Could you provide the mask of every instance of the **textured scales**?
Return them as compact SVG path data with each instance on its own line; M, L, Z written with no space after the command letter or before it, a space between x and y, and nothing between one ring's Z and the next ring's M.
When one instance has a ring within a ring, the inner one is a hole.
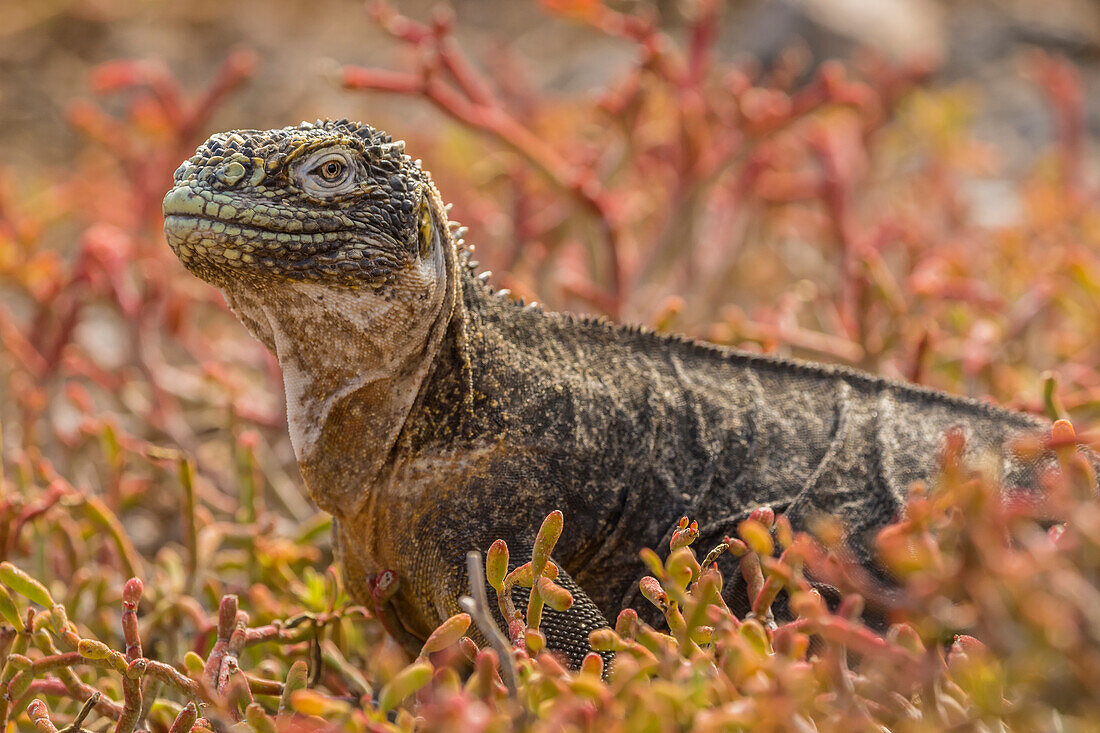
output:
M572 610L543 616L549 645L577 663L588 650L587 634L621 608L640 601L636 582L645 572L637 551L666 544L681 515L699 520L701 548L711 547L758 506L769 505L805 528L820 513L844 520L857 559L874 570L869 547L875 531L901 514L910 483L935 477L944 431L959 425L967 432L970 455L1001 474L1007 485L1033 491L1044 462L1023 466L1004 447L1008 437L1047 425L1023 414L849 370L748 354L634 328L523 307L496 295L473 272L430 176L388 136L364 124L320 121L280 130L231 132L212 136L175 174L175 186L164 199L165 231L172 249L192 272L219 288L247 328L278 356L285 380L291 436L305 484L318 505L336 516L338 552L351 594L368 603L373 579L384 570L396 570L400 587L383 610L394 632L414 650L436 625L453 613L466 586L464 554L502 537L510 545L513 565L529 560L534 530L551 509L563 509L568 531L554 559L576 600ZM725 593L736 608L745 591L731 581Z

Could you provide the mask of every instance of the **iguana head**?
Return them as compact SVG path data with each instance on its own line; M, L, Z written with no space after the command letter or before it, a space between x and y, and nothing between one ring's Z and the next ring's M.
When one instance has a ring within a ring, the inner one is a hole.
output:
M171 247L189 271L219 288L245 326L277 355L283 374L291 439L310 492L322 507L334 512L351 512L364 501L365 490L378 476L450 326L459 293L457 255L443 204L427 172L384 133L362 123L320 122L273 130L239 130L213 135L175 173L174 186L164 198L165 234Z
M194 274L220 287L232 282L248 282L262 288L279 282L302 282L379 290L396 281L408 266L429 256L432 247L445 240L443 207L428 175L404 151L404 144L369 126L345 121L320 121L276 130L238 130L213 135L174 173L175 184L163 201L166 238L178 257Z

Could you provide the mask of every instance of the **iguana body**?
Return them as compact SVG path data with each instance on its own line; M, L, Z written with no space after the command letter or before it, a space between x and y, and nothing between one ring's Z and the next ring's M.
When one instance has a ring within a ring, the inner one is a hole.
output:
M703 548L717 542L754 508L767 504L803 528L818 512L844 520L859 560L870 567L873 531L899 516L910 483L935 476L944 431L959 424L967 431L969 451L1003 473L1007 485L1034 489L1036 466L1019 465L1003 447L1012 434L1044 429L1043 421L988 405L855 372L748 354L634 328L525 308L495 295L466 265L431 179L387 137L364 124L320 122L274 131L241 131L214 136L176 173L176 186L165 198L166 232L173 249L193 272L219 287L249 330L275 352L283 368L292 441L309 494L338 520L338 545L350 592L367 601L372 579L383 570L397 571L401 586L388 604L405 642L413 647L457 609L457 598L466 591L465 553L503 537L512 549L513 564L528 559L533 533L550 510L562 509L568 530L554 557L577 601L569 612L548 612L543 625L550 647L565 652L575 664L588 650L587 633L636 597L637 580L645 573L637 551L664 544L681 515L699 520Z

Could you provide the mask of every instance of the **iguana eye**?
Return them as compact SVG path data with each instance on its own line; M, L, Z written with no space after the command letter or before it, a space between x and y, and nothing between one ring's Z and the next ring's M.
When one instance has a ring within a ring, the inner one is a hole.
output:
M294 176L297 181L307 193L322 197L327 197L349 192L357 187L357 175L361 170L350 152L343 149L331 149L319 151L308 157L296 166Z
M343 182L349 169L349 167L343 156L335 154L323 159L310 170L310 174L321 178L324 183L333 186L338 185Z
M332 159L324 162L312 171L318 174L327 181L332 182L337 181L345 172L346 166L342 160Z

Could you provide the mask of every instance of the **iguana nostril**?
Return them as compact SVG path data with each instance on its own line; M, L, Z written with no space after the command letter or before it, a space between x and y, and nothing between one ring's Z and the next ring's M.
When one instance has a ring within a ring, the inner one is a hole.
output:
M220 170L217 175L218 180L227 185L234 185L242 179L246 172L246 168L240 163L235 161L229 163Z

